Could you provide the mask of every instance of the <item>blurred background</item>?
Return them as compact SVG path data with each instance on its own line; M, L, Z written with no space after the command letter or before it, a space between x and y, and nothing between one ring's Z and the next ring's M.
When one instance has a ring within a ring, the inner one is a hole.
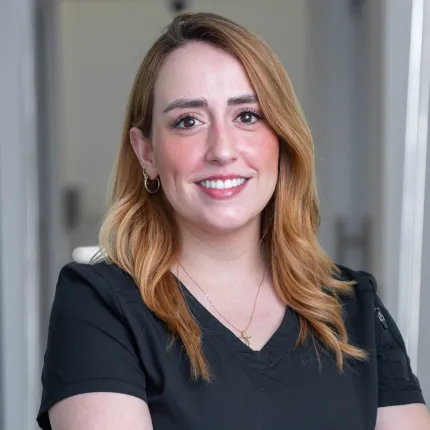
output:
M430 61L430 0L0 0L0 391L0 430L35 430L35 418L40 396L40 370L45 346L49 312L60 267L71 260L85 261L97 244L98 228L106 207L106 189L119 146L124 112L134 76L146 51L179 10L211 11L227 16L259 34L275 50L288 71L314 137L322 218L320 243L336 262L372 272L378 280L379 293L404 334L414 370L418 373L426 399L430 401L430 293L430 169L427 151L428 136Z

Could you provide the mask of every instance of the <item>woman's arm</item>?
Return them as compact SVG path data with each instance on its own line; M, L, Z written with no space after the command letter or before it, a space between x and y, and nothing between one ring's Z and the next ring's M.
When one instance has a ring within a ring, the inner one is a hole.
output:
M142 357L138 355L137 344L139 340L133 337L133 332L119 304L118 297L112 285L122 286L122 273L119 277L114 268L100 265L79 265L74 263L65 267L60 274L50 318L47 347L44 359L44 366L42 375L43 389L38 419L39 426L43 429L50 429L50 418L55 420L53 427L55 430L116 429L152 429L148 413L146 387L146 375L142 366Z
M153 430L152 424L148 407L144 401L136 397L124 394L103 392L89 393L76 395L65 399L56 404L49 410L49 414L51 425L53 430L78 430L82 429L103 430Z
M421 404L410 404L406 405L382 407L378 409L377 422L375 430L430 430L430 415L425 405Z

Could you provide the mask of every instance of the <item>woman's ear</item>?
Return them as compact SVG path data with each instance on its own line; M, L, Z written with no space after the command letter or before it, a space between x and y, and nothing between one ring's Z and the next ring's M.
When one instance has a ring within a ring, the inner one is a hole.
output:
M158 175L158 170L155 163L155 159L152 144L151 139L145 137L140 129L136 127L131 127L129 134L130 143L138 159L142 169L145 169L150 179L155 179Z

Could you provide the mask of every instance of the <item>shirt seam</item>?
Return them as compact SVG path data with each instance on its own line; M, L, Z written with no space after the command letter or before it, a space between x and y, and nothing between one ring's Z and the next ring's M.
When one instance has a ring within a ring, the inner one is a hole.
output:
M146 387L144 387L134 382L123 379L122 378L112 377L106 376L108 377L100 377L82 378L62 384L61 386L53 389L48 389L46 390L50 392L57 391L59 387L60 388L64 388L69 386L78 384L84 382L88 382L107 381L105 380L111 381L122 382L120 383L131 385L138 388L142 390L146 393Z
M402 392L417 392L422 393L422 390L418 388L414 387L416 388L411 388L393 389L379 389L379 392L387 392L391 393Z

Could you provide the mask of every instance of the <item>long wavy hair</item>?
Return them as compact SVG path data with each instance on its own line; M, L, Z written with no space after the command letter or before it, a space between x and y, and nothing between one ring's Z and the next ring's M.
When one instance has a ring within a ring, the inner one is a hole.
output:
M296 345L302 344L309 336L327 351L333 354L341 372L346 358L365 359L366 353L348 342L339 296L352 293L352 283L341 280L338 269L318 244L317 237L320 216L316 187L313 144L311 134L299 108L289 77L276 55L264 41L250 31L226 18L210 13L185 13L177 16L148 52L139 69L133 85L126 113L121 145L115 171L110 205L100 232L100 246L107 260L118 265L135 279L145 305L167 325L172 337L181 341L189 359L193 379L211 380L211 372L202 348L201 330L191 314L171 268L178 260L181 243L173 211L163 192L151 196L145 189L141 167L130 143L129 132L132 127L138 127L146 137L150 137L155 83L164 60L170 52L190 42L201 42L213 45L231 54L241 62L257 95L264 117L279 139L280 145L278 182L273 196L263 211L261 219L262 243L277 294L300 317L300 330Z

